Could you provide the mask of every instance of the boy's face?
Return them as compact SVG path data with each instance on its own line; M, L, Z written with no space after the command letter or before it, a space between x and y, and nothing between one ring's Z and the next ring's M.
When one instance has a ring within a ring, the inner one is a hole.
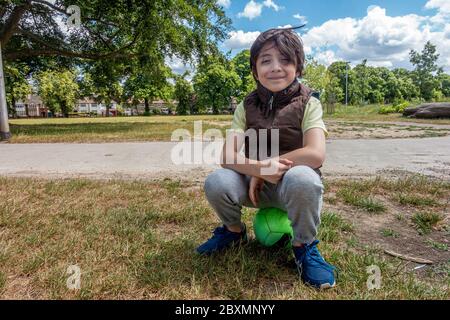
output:
M290 62L288 57L282 55L280 51L275 47L273 43L266 43L263 47L256 61L257 78L262 85L273 92L278 92L284 89L290 85L298 75L296 71L296 65L292 62Z

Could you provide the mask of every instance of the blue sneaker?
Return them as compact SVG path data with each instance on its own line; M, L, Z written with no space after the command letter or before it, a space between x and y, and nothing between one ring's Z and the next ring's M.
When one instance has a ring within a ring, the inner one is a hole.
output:
M293 248L298 271L303 281L307 284L320 289L325 289L335 287L335 278L334 273L335 267L327 263L323 258L317 248L318 240L314 240L311 244Z
M225 225L221 227L216 228L213 232L213 236L204 243L197 248L197 252L200 254L204 254L208 255L222 250L232 246L240 243L244 243L248 241L245 224L242 224L243 228L240 233L232 232L227 229Z

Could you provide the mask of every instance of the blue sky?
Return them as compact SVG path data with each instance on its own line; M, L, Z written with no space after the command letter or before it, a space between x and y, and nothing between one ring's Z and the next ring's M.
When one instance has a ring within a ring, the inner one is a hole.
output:
M228 34L229 38L219 45L223 52L231 51L231 57L243 49L248 49L259 34L265 30L275 27L294 26L307 21L307 26L300 32L307 54L311 55L318 61L326 65L339 60L346 60L355 65L366 59L370 65L392 68L399 67L411 68L408 55L411 49L421 51L426 42L430 41L436 45L440 56L439 63L450 73L450 0L296 0L217 0L232 21L233 30ZM171 64L175 72L186 68L180 62L175 61Z
M400 16L408 14L415 14L424 15L432 13L430 10L424 8L427 0L382 0L378 1L370 0L304 0L272 1L277 5L284 8L277 11L267 7L263 8L262 15L251 20L243 17L238 18L238 13L243 11L245 7L250 1L235 1L230 1L230 6L224 9L227 15L233 20L233 25L236 29L249 30L263 30L280 25L290 24L294 24L299 21L293 17L293 13L298 13L303 16L307 16L308 26L318 26L327 21L327 20L350 17L357 18L362 18L367 15L367 8L373 5L377 5L388 10L389 15L396 16ZM257 3L262 3L265 1L253 1Z

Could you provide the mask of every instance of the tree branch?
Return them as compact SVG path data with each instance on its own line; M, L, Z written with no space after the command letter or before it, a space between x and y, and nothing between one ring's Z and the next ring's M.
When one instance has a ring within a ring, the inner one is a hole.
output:
M57 11L66 15L70 15L66 12L66 9L58 7L46 1L42 0L32 0L32 2L37 3L48 6L49 7ZM112 26L118 28L118 27L116 24L109 22L104 21L96 18L88 17L81 17L83 18L82 20L98 22L108 26Z
M4 48L14 33L20 21L20 20L26 11L31 7L31 3L27 2L26 4L15 7L9 18L6 22L0 33L0 41L1 43Z
M47 49L36 51L42 53L42 55L58 55L70 57L76 57L97 60L97 59L108 58L123 57L128 58L136 56L140 56L139 55L128 53L123 53L123 51L129 48L137 41L140 32L136 32L131 42L121 48L117 50L106 53L98 54L100 53L82 52L78 52L65 49L66 43L61 42L57 45L53 45L49 44L48 40L40 38L39 36L32 33L24 29L19 29L20 34L26 37L30 40L42 46ZM4 56L6 60L12 60L25 57L39 55L34 53L34 49L30 49L28 50L21 50L21 52L5 52Z
M22 49L21 51L13 52L7 52L3 53L4 60L10 61L18 59L39 56L61 56L79 58L87 59L92 60L98 60L108 58L129 58L138 57L141 55L133 54L129 54L118 52L114 52L105 54L101 54L85 52L76 52L65 50L52 49Z
M53 4L46 1L40 0L32 0L33 3L38 3L47 6L56 11L57 11L66 15L68 15L65 9L63 8L61 8Z

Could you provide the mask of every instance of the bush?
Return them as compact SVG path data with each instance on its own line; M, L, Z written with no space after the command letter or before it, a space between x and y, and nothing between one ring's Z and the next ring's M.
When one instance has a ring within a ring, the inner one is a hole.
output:
M410 106L410 103L408 102L402 102L400 103L392 106L388 105L383 106L379 109L378 113L380 114L399 113L403 113L403 112L406 108Z
M404 102L394 106L395 109L397 113L403 113L404 110L408 107L409 107L410 104L408 102Z
M391 106L383 106L379 109L378 113L380 114L384 114L395 113L397 112L395 107Z

